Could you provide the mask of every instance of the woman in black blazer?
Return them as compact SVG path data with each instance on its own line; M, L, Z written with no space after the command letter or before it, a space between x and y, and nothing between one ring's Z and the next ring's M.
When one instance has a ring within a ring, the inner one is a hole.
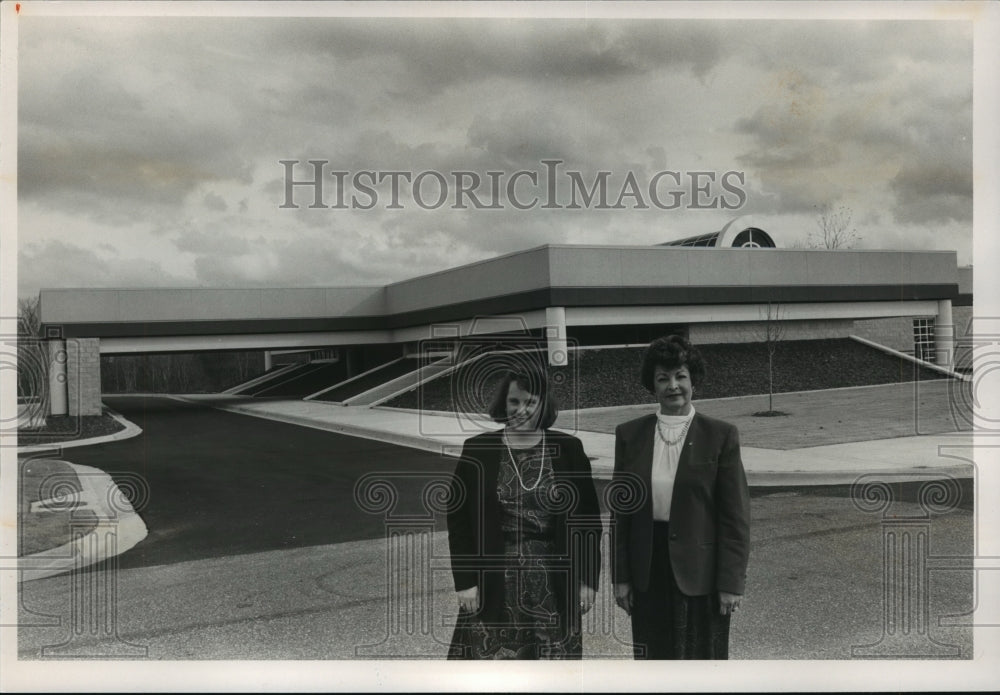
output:
M589 460L578 438L549 429L558 413L543 372L509 373L501 382L489 414L505 428L472 437L466 442L452 481L452 501L447 518L453 575L459 603L459 614L448 658L512 659L577 658L582 657L581 616L593 606L600 569L601 518Z
M643 357L642 382L656 396L660 411L622 424L616 430L615 477L623 484L635 484L637 497L626 513L612 511L612 531L614 539L613 581L617 604L631 615L635 658L653 659L727 659L730 620L741 604L749 552L749 492L741 457L738 431L733 425L695 412L690 400L705 374L705 365L698 350L680 335L653 340Z

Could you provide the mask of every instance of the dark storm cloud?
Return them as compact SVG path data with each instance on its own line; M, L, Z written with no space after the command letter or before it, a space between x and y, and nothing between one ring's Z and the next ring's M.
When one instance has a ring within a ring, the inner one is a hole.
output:
M895 195L893 210L894 219L900 222L924 224L949 221L972 222L973 183L972 166L972 107L970 94L953 97L942 97L931 103L928 111L916 110L900 121L900 129L907 134L899 171L890 182L890 189ZM940 113L952 113L951 123L945 123L935 116Z
M843 143L830 140L817 120L794 110L768 105L758 110L752 117L739 119L735 125L736 131L751 135L759 147L737 157L737 161L750 172L751 177L766 193L763 201L756 195L749 198L774 211L793 213L810 211L830 201L831 190L816 173L835 165L841 160ZM814 174L806 177L806 171Z
M190 230L174 238L174 243L178 250L191 253L221 255L240 255L249 251L250 243L247 239L225 231L217 231L212 234L203 234Z
M255 238L241 254L237 249L215 249L201 254L193 261L197 280L205 284L236 287L257 286L330 286L388 283L393 276L383 275L380 268L358 263L358 253L371 253L376 249L365 250L359 239L349 233L339 234L316 233L308 231L281 239ZM345 255L343 245L350 244L351 252Z
M205 207L211 210L221 212L227 210L228 206L224 198L214 193L209 193L204 198L203 203Z
M205 151L187 153L170 147L168 137L146 143L110 142L100 145L55 135L39 140L26 135L20 139L19 194L24 200L46 199L50 204L59 205L51 196L58 195L65 208L75 207L78 212L98 212L113 216L116 211L132 214L135 210L125 210L120 206L143 205L179 205L186 195L201 183L220 180L220 172L236 173L249 182L249 172L232 160L221 168L216 168L220 160L205 159ZM79 194L86 192L87 200L80 200Z
M286 189L280 159L328 159L331 171L532 171L545 175L540 159L556 158L591 182L597 170L611 170L613 198L627 170L644 180L661 169L746 169L747 208L781 214L808 212L853 188L862 191L863 205L887 211L883 219L960 219L971 158L970 35L952 24L688 20L241 18L146 18L47 18L24 22L20 54L20 194L23 200L21 246L31 249L22 273L37 271L43 255L60 268L81 247L42 249L75 217L99 222L71 232L92 240L116 229L121 258L152 257L144 285L175 282L158 265L199 284L262 285L382 283L544 243L642 243L720 228L726 211L673 212L465 210L422 211L404 193L405 210L309 210L310 191L296 189L299 210L280 209ZM937 161L948 192L931 192L920 168ZM111 271L134 278L126 266L108 266L106 251L93 261L98 283Z
M718 63L731 58L725 47L734 32L743 32L738 23L694 20L669 20L650 22L638 21L621 24L628 30L627 38L622 39L624 50L636 64L651 69L673 65L687 68L697 77L703 80Z
M972 191L973 185L971 169L966 167L954 168L944 164L922 163L904 168L892 179L890 186L896 195L896 205L892 212L897 221L907 223L938 223L950 221L971 221L972 211Z
M338 18L313 20L308 27L291 20L269 23L264 39L269 50L277 54L331 57L331 69L349 70L365 62L382 61L381 80L371 85L371 89L409 95L434 94L454 85L474 80L504 78L555 83L561 80L600 82L669 65L690 69L696 75L702 76L722 57L718 33L705 21L589 21L581 19L391 19Z
M89 35L87 22L74 23L51 18L42 23L24 22L21 40L41 47L22 51L19 64L19 195L28 200L45 197L73 190L86 190L97 199L176 205L201 182L222 179L249 181L249 163L238 155L240 114L237 106L215 89L195 96L207 70L193 70L205 52L197 49L186 55L160 35L130 34L125 29L149 26L123 20L109 23L115 31L103 37ZM174 72L156 60L157 53L167 50L175 67L179 58L182 68Z
M111 258L99 256L94 250L74 243L59 240L27 245L20 250L18 256L19 282L19 293L33 294L43 287L98 287L147 286L153 277L158 285L184 285L182 280L166 272L161 264L147 258L121 257L115 254Z
M384 60L384 77L390 81L404 70L413 81L409 85L391 82L372 85L373 89L410 90L417 89L437 91L455 83L490 76L538 79L560 76L569 79L610 77L637 70L616 45L609 45L602 30L579 21L528 22L449 19L408 20L332 19L316 21L308 29L291 22L271 33L269 45L273 50L331 57L345 62L347 67L365 61Z
M972 122L971 117L971 36L967 24L906 22L844 23L842 32L830 33L819 23L801 23L797 32L793 26L760 27L762 41L774 32L781 32L783 51L748 51L749 60L773 73L762 103L752 115L736 119L734 131L748 136L753 146L738 157L779 208L790 213L828 204L846 194L845 178L885 187L893 197L890 206L897 221L907 223L950 220L971 221ZM944 181L941 190L931 190L934 180Z
M838 91L842 86L855 86L884 81L914 62L935 65L949 63L971 71L972 28L969 22L888 21L840 20L834 22L816 20L774 22L762 20L723 24L728 38L727 43L731 49L740 48L737 52L741 60L766 71L781 72L792 68L809 77L810 81Z
M583 143L557 118L553 118L551 109L538 108L530 111L509 111L498 114L479 114L470 125L467 136L469 145L484 150L493 166L510 167L533 163L536 169L540 158L556 156L566 157L583 153Z

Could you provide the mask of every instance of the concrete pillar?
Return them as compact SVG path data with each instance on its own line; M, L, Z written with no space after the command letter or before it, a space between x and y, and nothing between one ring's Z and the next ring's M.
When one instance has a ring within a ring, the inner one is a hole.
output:
M54 416L64 416L68 414L67 366L67 354L65 341L60 339L49 339L48 343L49 361L49 388L50 414Z
M546 323L545 334L547 346L548 360L550 366L566 366L568 362L567 331L564 307L546 307Z
M264 354L264 370L267 371L271 369L273 365L272 360L272 356L271 351L265 349Z
M952 303L950 299L938 300L938 311L935 323L935 340L936 362L939 366L950 368L954 366L954 326L952 314Z

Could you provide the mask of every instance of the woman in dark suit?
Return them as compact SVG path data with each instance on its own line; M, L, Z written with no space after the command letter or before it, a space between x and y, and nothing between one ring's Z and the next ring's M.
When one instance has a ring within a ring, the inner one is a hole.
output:
M615 477L624 484L636 484L638 497L628 513L612 512L612 531L614 539L613 581L617 604L631 615L635 658L651 659L727 659L730 618L740 607L749 552L749 492L741 457L738 431L734 425L696 413L690 398L706 373L700 352L683 337L674 335L653 341L644 353L641 382L658 400L659 411L623 424L616 429Z
M599 588L601 519L589 461L578 438L549 429L558 413L543 372L530 371L505 375L496 394L489 415L505 427L467 439L453 478L451 507L447 516L453 576L460 610L448 658L512 659L581 658L581 615L590 609Z

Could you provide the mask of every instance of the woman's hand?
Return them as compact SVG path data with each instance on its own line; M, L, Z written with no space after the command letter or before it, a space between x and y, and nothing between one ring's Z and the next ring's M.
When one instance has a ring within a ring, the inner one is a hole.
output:
M631 615L634 600L631 583L627 582L625 583L616 583L614 586L615 599L617 604L629 615Z
M580 585L579 598L579 603L581 615L587 613L594 604L596 596L596 590L585 584Z
M726 592L719 591L720 615L730 615L738 610L742 599L742 595L731 594Z
M474 613L479 610L479 591L477 585L457 592L460 610L467 612Z

